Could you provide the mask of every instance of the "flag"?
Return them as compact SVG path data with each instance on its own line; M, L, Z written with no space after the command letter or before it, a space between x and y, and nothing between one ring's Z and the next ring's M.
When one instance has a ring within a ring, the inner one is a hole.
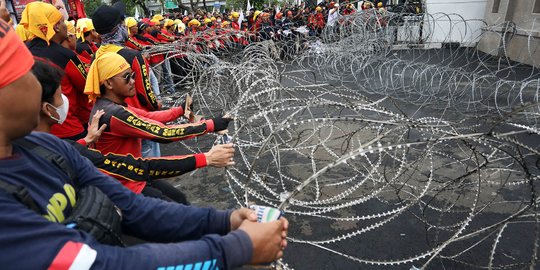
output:
M238 19L238 23L241 27L242 23L243 19L244 19L244 15L242 9L240 12L240 15Z
M249 0L247 2L247 8L246 12L249 12L247 11L251 10L252 7Z
M140 18L140 14L139 11L138 6L135 6L135 16L134 14L135 19L139 20L138 19Z

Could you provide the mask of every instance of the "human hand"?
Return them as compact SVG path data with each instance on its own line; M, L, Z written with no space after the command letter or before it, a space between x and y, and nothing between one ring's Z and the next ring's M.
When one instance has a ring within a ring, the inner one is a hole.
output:
M5 22L9 22L10 20L10 15L8 9L7 11L5 0L0 0L0 19L4 20Z
M255 222L257 221L257 217L255 211L251 209L247 208L242 208L233 211L230 217L231 231L237 230L240 226L244 220Z
M224 117L217 117L212 119L214 123L214 131L217 132L227 129L229 122L233 120L232 118L227 118L223 116Z
M283 255L283 250L286 248L287 244L288 220L282 217L277 221L262 223L253 222L245 219L240 225L239 230L245 231L251 239L253 248L253 253L251 263L256 264L270 263L282 257Z
M98 110L94 115L91 120L91 121L88 126L88 132L85 138L84 139L87 145L94 143L97 141L107 126L107 124L103 124L100 128L99 125L99 121L101 117L104 113L104 110Z
M229 143L230 144L222 144L213 146L210 151L204 154L206 158L207 164L209 166L221 168L222 167L230 166L235 165L233 160L234 152L233 144Z

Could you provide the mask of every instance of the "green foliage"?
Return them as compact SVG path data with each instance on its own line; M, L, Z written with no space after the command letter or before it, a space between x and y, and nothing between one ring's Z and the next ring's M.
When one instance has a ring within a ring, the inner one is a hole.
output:
M241 10L239 9L245 10L247 6L247 0L226 0L226 5L227 9L236 10ZM268 4L269 0L250 0L250 2L251 6L255 7L255 8L260 10L263 9L263 6L265 3ZM277 0L273 2L277 4Z
M93 13L97 8L98 7L103 4L102 0L82 0L87 17L91 17Z

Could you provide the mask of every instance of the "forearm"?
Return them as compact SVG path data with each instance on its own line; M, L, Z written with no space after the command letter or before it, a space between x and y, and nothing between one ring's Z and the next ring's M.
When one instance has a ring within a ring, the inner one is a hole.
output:
M167 110L153 111L149 112L144 110L132 107L128 108L139 115L140 115L145 117L165 124L165 123L173 121L177 119L182 116L184 112L183 108L179 107L172 108Z

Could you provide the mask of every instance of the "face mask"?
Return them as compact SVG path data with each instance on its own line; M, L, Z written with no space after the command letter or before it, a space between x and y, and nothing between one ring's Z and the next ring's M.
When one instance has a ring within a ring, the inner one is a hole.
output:
M58 124L62 124L65 120L67 117L68 110L69 106L69 101L67 97L63 94L62 95L63 104L61 105L62 106L56 107L51 104L48 105L53 106L51 107L55 108L56 112L57 113L59 118L58 119L51 115L50 118L56 121L57 121Z

